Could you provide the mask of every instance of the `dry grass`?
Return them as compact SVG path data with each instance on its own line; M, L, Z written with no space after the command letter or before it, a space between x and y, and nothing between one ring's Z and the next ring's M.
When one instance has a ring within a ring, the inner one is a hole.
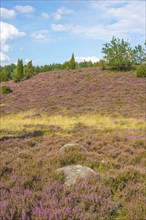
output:
M35 129L38 127L47 131L47 126L59 126L61 129L66 130L72 130L76 125L80 123L88 127L94 127L100 129L98 130L111 129L116 129L120 130L129 129L144 129L146 125L145 121L141 119L131 118L125 118L119 115L116 117L98 114L87 114L79 116L67 116L59 115L47 116L46 114L42 114L38 115L33 111L28 111L26 112L22 112L15 114L11 114L2 116L1 119L1 124L0 126L1 130L6 131L30 131Z

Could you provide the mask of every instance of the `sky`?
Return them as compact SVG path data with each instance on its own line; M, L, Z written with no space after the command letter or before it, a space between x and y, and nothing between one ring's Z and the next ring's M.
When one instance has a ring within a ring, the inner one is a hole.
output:
M17 63L17 59L23 59L24 63L26 63L30 60L32 60L34 65L41 65L55 63L62 63L70 59L72 53L74 53L76 61L80 62L84 60L96 62L103 57L101 50L104 44L110 42L113 36L120 38L122 38L130 43L133 47L138 44L144 45L145 38L146 0L98 0L94 1L86 0L58 0L45 0L33 0L29 1L25 0L2 0L0 8L0 24L1 38L0 55L1 65L7 65L11 63Z

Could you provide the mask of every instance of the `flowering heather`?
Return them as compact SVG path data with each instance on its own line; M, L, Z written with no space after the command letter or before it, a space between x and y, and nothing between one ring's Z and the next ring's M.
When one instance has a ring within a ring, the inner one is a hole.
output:
M8 82L7 84L12 88L13 92L7 95L1 95L1 101L2 105L1 108L3 112L17 112L25 110L35 109L39 112L45 112L49 114L54 114L62 112L65 113L74 114L90 112L99 113L120 113L120 114L132 117L133 116L140 117L144 116L145 112L145 79L137 78L135 74L121 72L115 73L104 71L97 68L85 68L81 72L77 70L63 71L54 71L46 73L39 74L28 80L18 83ZM58 79L57 77L56 77L59 73L62 77ZM90 73L91 77L87 77L87 73Z
M0 157L0 219L5 220L100 220L142 220L146 219L145 207L145 181L146 153L145 130L144 118L145 114L145 95L144 91L145 85L145 79L137 78L134 74L128 73L115 73L103 71L95 68L90 68L79 71L59 71L61 77L57 77L58 71L40 74L26 81L22 81L17 84L11 82L7 82L14 91L6 96L1 95L1 102L0 106L3 113L1 121L5 122L1 127L0 148L1 152ZM82 180L78 180L75 185L68 186L64 185L65 179L64 173L57 173L56 170L69 165L79 165L86 166L94 170L97 175L93 178ZM85 147L87 151L73 151L66 152L63 156L60 152L61 147L71 143L75 143Z
M44 219L54 220L63 219L107 219L116 214L116 207L114 203L110 199L111 192L107 187L102 185L97 182L91 183L86 181L79 183L74 186L70 188L64 188L63 184L58 181L49 182L47 186L43 188L41 192L36 193L31 190L27 189L26 190L16 187L14 187L8 190L7 188L1 186L1 197L0 204L1 210L0 215L0 219Z

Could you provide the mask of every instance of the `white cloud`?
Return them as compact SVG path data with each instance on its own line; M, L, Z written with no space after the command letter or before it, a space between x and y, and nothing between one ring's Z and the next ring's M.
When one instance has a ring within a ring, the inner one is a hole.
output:
M94 56L90 57L75 57L75 60L78 62L90 61L94 63L99 61L99 58L98 58Z
M52 24L51 26L51 30L55 32L67 32L68 34L72 34L80 37L92 39L108 40L112 38L114 36L121 38L122 37L127 37L126 33L121 30L117 27L114 27L114 25L103 25L87 26L73 25L63 24L65 25L59 24Z
M31 6L27 5L25 6L20 6L18 5L14 7L16 11L18 11L20 13L25 14L29 14L34 12L36 10Z
M91 1L91 6L94 8L99 8L100 10L103 9L107 9L107 7L119 7L119 6L124 4L128 1L122 0L123 1L116 0L112 0L104 1L98 0L100 1L96 0L98 1Z
M37 41L48 41L50 39L50 35L48 30L40 30L38 31L37 31L32 34L32 38Z
M14 26L10 24L4 22L0 22L1 28L1 42L4 43L8 41L9 40L17 38L25 35L25 33L20 31Z
M0 29L1 33L0 31L1 37L1 43L0 47L1 53L1 61L4 62L9 61L9 57L4 53L8 52L11 48L8 43L11 40L13 40L17 38L21 37L25 35L25 33L20 31L14 26L10 24L4 22L0 22L1 30Z
M54 13L54 19L56 20L60 20L62 17L63 16L57 13Z
M1 19L13 19L15 16L16 15L15 10L11 9L11 10L4 8L0 8L0 13Z
M59 24L52 24L51 26L51 30L55 32L60 32L69 31L70 30L72 26L71 25L67 25L63 24L65 25Z
M94 8L100 9L100 16L105 19L106 24L107 24L107 20L108 21L110 25L103 25L109 29L109 31L113 31L113 33L118 33L119 29L123 35L136 34L140 34L144 36L145 28L145 2L143 1L124 1L126 0L120 1L114 0L110 1L103 1L99 3L98 1L94 2L91 3Z
M42 15L41 13L42 18L47 19L49 19L49 17L48 13L43 12Z
M26 64L33 59L26 58L24 62Z
M4 53L0 52L0 62L6 62L10 61L10 58L6 55Z
M1 51L6 52L10 51L11 47L10 46L5 44L1 44L0 49L1 47Z
M77 36L84 37L91 39L110 40L113 36L121 38L129 39L131 36L131 34L139 37L143 37L144 39L145 29L145 11L144 2L136 1L131 1L127 2L123 1L122 2L116 1L105 1L101 2L100 0L100 2L104 7L101 8L103 9L98 12L99 13L99 17L103 19L98 23L98 22L91 25L85 23L84 25L62 24L52 24L51 27L52 31L57 32L67 32L68 34L72 34ZM100 10L100 7L99 2L94 2L92 4L94 3L95 11L96 13L96 7L98 6ZM104 20L103 18L104 15Z
M65 7L60 7L62 8L57 9L57 13L61 14L61 15L65 14L69 14L73 11Z
M60 9L59 7L56 11L53 15L54 15L54 19L56 20L60 20L61 19L63 15L72 13L72 10L69 9L65 7L61 7Z

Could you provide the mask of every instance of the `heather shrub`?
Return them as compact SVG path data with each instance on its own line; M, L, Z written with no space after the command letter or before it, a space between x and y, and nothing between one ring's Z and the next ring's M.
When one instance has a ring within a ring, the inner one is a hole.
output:
M10 86L5 85L1 87L1 93L3 94L7 94L13 91L11 90Z
M63 77L59 74L55 77L58 79L62 78Z
M146 151L144 151L138 154L131 160L131 164L136 165L136 164L140 164L146 157Z
M101 164L101 162L99 161L93 161L89 163L85 163L85 166L87 166L94 170L99 170L99 168Z
M126 214L127 219L134 220L136 220L141 219L141 220L145 219L146 215L145 208L145 198L146 192L145 187L145 183L136 183L130 182L127 187L123 191L123 197L126 203L126 206L122 208L124 208L124 212L120 213L122 214ZM121 218L122 219L124 219L126 219L125 218L122 218L122 215Z
M7 166L1 167L0 172L0 177L2 177L8 174L12 173L13 169L10 167L6 165Z
M140 140L136 140L134 144L133 143L133 147L136 149L137 148L142 148L146 149L146 145L145 140L139 139Z
M142 182L144 181L144 175L139 172L136 170L128 169L130 170L125 171L122 173L121 173L115 177L114 178L112 177L108 180L108 184L111 186L114 191L120 191L124 189L129 181L132 181L133 183Z
M138 66L137 71L137 76L140 77L146 77L146 65L144 64L142 64Z
M40 187L40 183L39 185L41 178L42 177L35 175L34 175L31 177L23 183L23 188L26 189L31 189L38 190Z
M142 220L146 219L146 212L145 208L146 208L145 202L146 202L145 196L140 193L137 193L135 197L136 198L133 198L127 206L128 219L133 220Z
M88 72L86 73L85 74L86 77L91 77L93 75L89 72Z
M84 154L79 152L73 152L75 151L71 152L70 152L62 156L61 155L59 159L58 159L60 167L61 166L71 165L83 162L85 160L85 156Z
M80 182L69 188L65 188L59 181L51 181L43 188L41 192L34 193L31 189L22 189L18 187L14 187L9 190L7 188L3 187L0 188L1 197L0 200L0 206L1 210L0 215L0 219L30 219L55 220L62 219L67 220L71 219L78 220L76 219L86 220L90 219L94 220L101 219L109 219L116 215L117 208L110 198L111 192L109 188L100 184L96 181L92 183L88 181Z
M64 172L56 172L56 170L54 171L52 171L50 175L50 178L53 180L58 181L63 184L64 182L65 184L65 177Z

